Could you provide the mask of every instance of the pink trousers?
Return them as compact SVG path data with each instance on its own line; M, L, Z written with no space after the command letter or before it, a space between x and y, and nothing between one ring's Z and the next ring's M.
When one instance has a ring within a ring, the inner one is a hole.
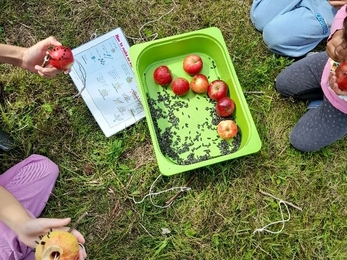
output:
M37 217L41 214L50 196L59 172L58 166L49 159L43 156L34 154L14 166L1 175L0 176L0 185L5 188L17 198L30 215ZM19 259L31 260L35 259L32 249L21 243L14 232L10 229L2 222L0 220L0 260L21 260Z

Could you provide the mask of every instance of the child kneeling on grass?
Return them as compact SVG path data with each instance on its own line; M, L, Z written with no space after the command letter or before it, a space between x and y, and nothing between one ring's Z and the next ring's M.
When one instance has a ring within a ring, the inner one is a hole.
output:
M35 241L39 241L39 237L46 234L52 229L57 229L68 230L67 226L71 220L70 218L61 219L45 218L38 218L45 206L50 196L59 172L57 165L47 158L40 155L32 155L11 168L4 173L0 175L0 260L16 260L20 259L33 260L35 259L32 249L36 247ZM37 64L42 64L48 47L52 46L61 45L54 37L50 37L29 48L24 48L10 45L0 44L0 63L8 63L38 74L44 77L52 77L60 72L52 66L48 66L44 68ZM82 245L85 241L83 235L74 229L72 233ZM87 255L82 246L79 251L79 260L85 259Z
M347 91L343 91L337 86L335 72L331 70L331 65L333 61L340 62L347 60L347 5L343 5L337 13L334 19L331 30L331 34L328 39L326 52L322 52L310 55L300 60L295 62L281 72L276 79L276 88L279 93L286 97L292 97L296 99L307 100L314 100L323 98L323 102L316 108L308 110L300 119L290 133L290 142L298 150L307 152L316 151L335 142L343 137L347 134Z
M316 47L321 41L329 36L331 24L337 11L342 5L347 3L347 0L336 0L332 1L322 0L253 0L250 15L251 20L257 30L261 31L265 43L272 52L280 55L292 57L302 57Z

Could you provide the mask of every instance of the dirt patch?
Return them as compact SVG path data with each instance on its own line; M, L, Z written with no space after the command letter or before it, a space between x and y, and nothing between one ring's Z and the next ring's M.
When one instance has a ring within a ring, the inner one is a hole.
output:
M135 168L137 169L141 167L146 164L154 162L156 160L154 151L152 143L148 142L140 146L135 147L127 152L124 156L126 160L133 160L135 164Z

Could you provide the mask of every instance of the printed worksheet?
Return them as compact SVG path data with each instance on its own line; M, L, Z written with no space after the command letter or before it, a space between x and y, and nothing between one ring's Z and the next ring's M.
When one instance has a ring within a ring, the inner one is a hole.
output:
M82 45L72 50L75 61L70 73L70 75L79 92L82 90L81 95L104 134L108 137L118 132L135 123L146 116L144 112L139 95L128 52L130 47L121 28L117 28Z

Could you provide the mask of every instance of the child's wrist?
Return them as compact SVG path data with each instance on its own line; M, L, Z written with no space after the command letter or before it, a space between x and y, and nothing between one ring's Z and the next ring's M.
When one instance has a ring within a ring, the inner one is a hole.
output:
M28 214L29 215L24 215L14 221L15 225L14 225L10 228L18 235L25 233L25 229L27 229L27 223L32 220L34 219Z

